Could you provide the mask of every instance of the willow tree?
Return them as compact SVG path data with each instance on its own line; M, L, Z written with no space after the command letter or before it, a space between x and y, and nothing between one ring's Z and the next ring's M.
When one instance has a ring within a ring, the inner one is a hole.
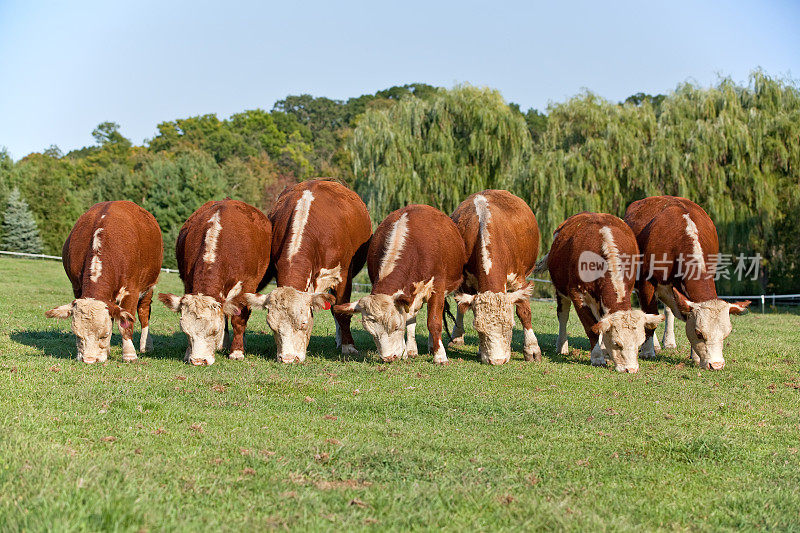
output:
M622 216L629 202L651 195L666 194L688 197L703 206L717 225L722 252L765 256L768 276L761 279L762 288L785 291L798 286L791 273L800 274L797 255L786 243L797 242L797 223L789 223L800 211L800 92L794 83L770 78L757 70L747 86L740 86L725 78L710 89L684 83L661 102L658 117L649 102L618 105L586 93L550 108L547 129L535 145L527 176L517 183L517 192L531 203L542 227L545 246L550 243L552 231L567 217L582 210L603 211ZM746 290L745 286L722 283L723 289Z
M366 202L374 220L379 221L393 210L411 203L426 203L450 213L468 195L486 188L510 188L521 176L531 152L531 141L524 117L512 111L497 91L469 86L460 86L450 90L439 91L429 99L405 98L387 107L368 109L358 120L347 147L352 159L356 190Z

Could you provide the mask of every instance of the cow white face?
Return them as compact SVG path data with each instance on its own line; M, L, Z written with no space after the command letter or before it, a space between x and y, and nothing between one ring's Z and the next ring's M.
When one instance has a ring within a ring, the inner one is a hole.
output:
M317 293L300 291L291 287L278 287L268 294L262 295L249 293L244 296L251 308L268 310L267 322L274 335L276 343L278 360L285 363L304 362L313 327L313 310L329 309L335 298L332 294L325 292Z
M183 332L187 335L189 342L185 355L185 361L195 366L210 365L214 363L216 350L222 349L225 327L225 315L240 315L240 308L231 301L238 293L235 288L229 294L225 302L221 302L216 298L201 294L187 294L180 297L174 294L160 293L157 298L168 308L180 314L180 325ZM240 291L242 285L236 285Z
M363 328L372 335L381 358L385 362L401 359L406 353L405 335L407 318L408 314L406 310L408 303L401 292L396 295L373 294L362 297L358 302L348 304L336 305L335 311L341 313L361 313Z
M704 369L715 370L721 370L725 364L723 353L724 340L731 333L732 329L730 314L740 314L746 309L750 301L730 303L717 299L699 303L691 302L675 290L676 302L686 322L686 333L692 347L693 352L699 360L695 361Z
M434 277L427 281L414 282L410 295L402 290L392 295L380 294L371 294L361 298L358 302L338 305L334 307L335 312L348 314L361 313L363 326L373 337L381 359L385 362L389 362L403 358L406 354L406 327L408 318L415 316L421 307L433 292Z
M639 349L645 340L645 329L655 329L664 319L664 315L657 315L647 314L639 309L614 312L605 316L596 324L592 328L594 332L601 336L606 354L613 361L616 371L634 373L639 370L638 355Z
M112 317L120 320L120 328L125 329L131 328L134 320L132 315L115 304L105 302L91 298L79 298L68 304L47 311L46 316L52 318L71 318L71 325L77 341L77 359L86 363L105 362L108 356L112 331Z
M511 293L503 293L483 292L476 295L460 294L456 296L456 300L462 313L471 308L474 315L474 327L478 335L481 361L488 364L497 365L504 364L510 360L515 308L518 302L528 302L532 291L532 284Z

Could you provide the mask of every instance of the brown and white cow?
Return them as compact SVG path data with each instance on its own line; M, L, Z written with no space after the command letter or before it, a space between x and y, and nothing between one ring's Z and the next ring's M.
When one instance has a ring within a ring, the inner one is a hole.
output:
M459 305L451 345L463 345L463 317L466 309L471 308L474 315L474 326L478 334L481 361L490 364L503 364L510 360L515 308L524 330L524 355L526 360L541 360L541 352L531 324L530 296L533 286L525 279L534 269L538 253L540 236L537 221L531 209L523 200L504 190L486 190L470 196L458 206L452 216L465 243L468 260L465 266L465 281L456 299Z
M271 238L271 226L267 217L259 210L241 201L226 199L221 201L209 201L194 212L181 228L176 245L176 256L185 292L183 296L160 292L158 298L171 310L180 314L180 326L190 341L185 356L186 362L196 365L211 365L215 362L214 352L223 348L228 336L228 315L233 329L233 335L229 349L229 359L244 359L244 333L251 310L238 298L241 293L260 290L266 283L265 275L268 267Z
M304 182L288 187L281 193L269 215L273 229L270 273L267 277L277 276L277 288L266 295L247 293L247 300L252 307L268 310L267 321L275 336L278 360L287 363L304 361L313 326L313 310L329 309L331 304L349 301L352 288L352 278L363 268L372 227L366 206L356 193L339 183L324 178ZM357 355L350 329L350 315L334 312L336 327L336 342L344 355Z
M751 301L728 303L718 299L714 280L719 254L718 237L714 223L702 208L688 199L669 196L656 196L633 202L627 209L625 220L636 236L643 260L636 289L644 312L656 312L658 299L668 308L664 339L665 347L676 348L672 314L686 322L686 333L691 345L691 358L703 368L718 370L724 367L723 347L724 339L732 332L730 314L741 314ZM653 332L648 330L647 339L642 351L643 357L654 357L656 347Z
M80 216L63 246L62 257L65 270L72 284L75 301L47 311L46 316L52 318L71 318L72 328L77 338L77 358L87 363L107 361L112 331L113 320L117 320L122 338L123 361L131 361L137 358L132 339L134 315L137 310L142 329L140 340L140 352L152 350L152 340L149 335L149 319L153 288L158 279L162 262L163 248L160 228L154 217L147 211L130 201L110 201L96 204Z
M454 222L441 211L426 205L410 205L389 214L376 230L369 246L367 261L373 291L354 303L336 305L335 310L340 313L361 313L364 327L373 337L383 362L416 356L418 352L415 337L416 314L427 301L427 325L429 332L429 349L435 364L447 363L446 351L441 341L443 312L446 295L461 286L466 255L463 241Z
M665 318L661 315L649 314L631 308L631 295L636 279L636 268L638 261L638 247L632 231L622 220L612 215L583 212L568 218L554 233L554 241L548 254L543 260L549 270L557 296L557 313L559 321L559 333L557 345L561 354L568 354L567 327L570 303L574 305L591 344L591 364L605 366L607 358L613 362L617 371L634 373L638 371L638 350L645 340L645 331L654 329Z

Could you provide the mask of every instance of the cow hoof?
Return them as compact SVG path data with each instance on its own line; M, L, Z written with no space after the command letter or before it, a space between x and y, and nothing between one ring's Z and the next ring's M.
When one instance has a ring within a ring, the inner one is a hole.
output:
M449 364L449 360L445 357L443 358L434 358L433 360L433 364L443 366Z
M647 359L651 359L655 358L656 355L655 352L641 352L640 355L640 357Z
M542 356L541 349L537 346L529 349L525 349L523 354L526 361L535 361L539 362L542 360Z
M244 360L244 355L242 350L234 350L228 355L229 359L236 360Z
M591 360L591 365L594 366L603 367L601 366L606 366L606 361L604 360Z
M667 344L665 343L663 347L663 349L667 350L668 349L674 350L677 349L677 345L674 343Z
M98 361L96 360L98 359L86 358L85 357L81 359L82 361L83 362L87 364L93 364Z
M137 360L138 358L136 354L132 355L123 355L122 360L126 363L132 362Z
M343 356L359 356L360 354L353 344L346 344L341 346L341 352Z
M465 342L463 336L461 337L453 338L448 345L450 347L464 346Z

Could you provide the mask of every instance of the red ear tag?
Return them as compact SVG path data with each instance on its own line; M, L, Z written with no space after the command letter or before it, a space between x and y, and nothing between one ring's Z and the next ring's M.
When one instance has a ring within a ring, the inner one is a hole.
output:
M331 308L331 304L327 301L326 300L323 306L324 311L325 310L329 310Z

